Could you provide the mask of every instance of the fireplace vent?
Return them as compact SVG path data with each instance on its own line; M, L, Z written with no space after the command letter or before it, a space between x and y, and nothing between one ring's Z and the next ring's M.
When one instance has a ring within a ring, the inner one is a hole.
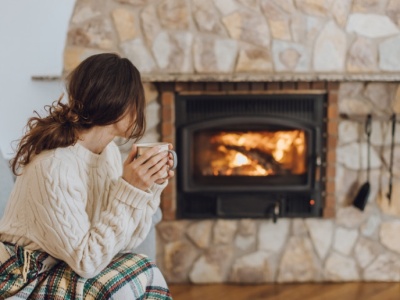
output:
M193 96L186 98L180 100L177 113L181 117L176 120L180 123L192 122L212 118L216 118L229 115L238 115L245 116L259 114L267 114L277 116L286 116L302 120L311 120L317 118L319 109L315 106L323 105L323 101L316 101L315 95L308 96L306 95L283 95L276 94L272 95L248 95L244 97L239 95L225 96Z

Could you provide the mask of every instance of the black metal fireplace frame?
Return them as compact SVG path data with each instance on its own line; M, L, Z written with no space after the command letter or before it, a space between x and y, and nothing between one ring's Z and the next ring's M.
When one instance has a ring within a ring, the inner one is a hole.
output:
M189 192L206 192L204 191L217 192L225 191L228 189L231 191L242 191L250 188L255 191L274 191L282 189L282 185L290 185L290 190L297 191L307 190L312 187L314 179L311 175L315 172L313 164L308 164L309 160L316 159L315 154L311 150L315 148L312 143L316 140L315 137L317 129L311 127L303 122L295 122L279 119L272 116L265 115L262 117L242 117L222 118L212 119L188 125L182 128L181 135L181 141L186 141L179 145L183 155L180 171L182 174L182 190ZM207 179L203 184L191 176L191 166L194 164L189 160L193 157L184 154L190 153L194 134L193 132L210 129L223 130L227 128L232 129L243 129L243 124L246 124L246 129L251 130L261 126L266 130L272 130L277 129L281 130L290 129L300 129L305 131L307 136L307 147L308 151L306 160L310 170L307 170L306 183L301 184L298 180L294 180L289 184L285 183L277 176L270 176L262 178L258 177L238 176L228 178L222 177L214 177L212 181Z
M252 218L287 217L318 217L322 215L324 187L323 183L324 177L320 174L325 174L326 144L326 113L327 103L326 94L316 93L309 94L296 93L292 94L232 95L177 95L175 104L176 110L176 134L177 148L180 164L178 169L177 212L177 218L237 218L248 217ZM304 183L284 184L278 185L277 177L266 178L257 184L243 184L245 178L238 177L229 179L230 183L225 185L226 178L214 178L215 183L202 184L193 178L191 168L192 151L193 135L197 130L225 128L229 124L236 124L243 126L266 126L262 128L300 129L305 131L307 139L307 159L308 163L307 177ZM286 101L292 104L287 113L283 111L281 104ZM239 209L244 200L246 207Z

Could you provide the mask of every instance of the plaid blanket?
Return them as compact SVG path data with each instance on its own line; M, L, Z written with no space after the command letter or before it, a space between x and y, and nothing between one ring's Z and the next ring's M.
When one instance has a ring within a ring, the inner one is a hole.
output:
M172 299L166 283L161 273L154 263L144 256L130 253L116 256L110 264L96 277L88 279L82 278L63 262L55 259L42 251L30 251L16 245L0 242L0 299L109 299L152 299L157 300Z

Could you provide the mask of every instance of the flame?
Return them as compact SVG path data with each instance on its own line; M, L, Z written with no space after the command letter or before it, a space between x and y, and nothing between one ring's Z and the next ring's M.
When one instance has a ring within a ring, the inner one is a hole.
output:
M298 130L285 130L281 131L262 131L236 132L202 132L197 136L195 146L198 150L195 159L197 167L202 175L225 176L262 176L282 174L304 174L306 170L306 140L304 131Z
M250 163L250 160L244 155L240 153L237 153L235 156L234 161L233 159L232 165L235 167L245 165Z

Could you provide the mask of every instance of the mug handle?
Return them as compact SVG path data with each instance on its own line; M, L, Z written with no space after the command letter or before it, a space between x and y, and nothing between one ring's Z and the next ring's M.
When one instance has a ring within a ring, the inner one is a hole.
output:
M169 150L167 151L173 155L173 165L170 169L172 170L176 168L177 167L177 163L178 161L176 152L172 150Z

